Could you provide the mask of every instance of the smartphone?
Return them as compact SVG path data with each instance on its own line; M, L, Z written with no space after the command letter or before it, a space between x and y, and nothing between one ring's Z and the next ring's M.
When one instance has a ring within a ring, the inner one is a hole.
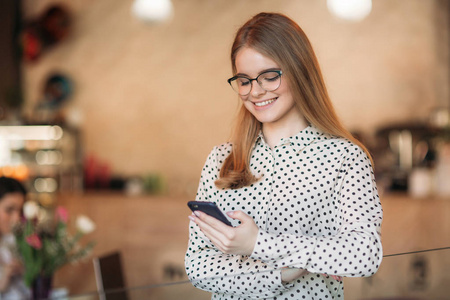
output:
M220 209L217 206L214 202L196 201L190 201L188 202L188 206L193 212L196 211L200 211L205 213L221 221L227 225L232 226L231 222L230 222Z

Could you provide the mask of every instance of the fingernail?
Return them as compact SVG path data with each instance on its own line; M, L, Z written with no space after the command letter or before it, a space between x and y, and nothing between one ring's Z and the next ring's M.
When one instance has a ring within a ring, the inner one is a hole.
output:
M194 214L198 217L200 217L201 213L198 211L194 211Z
M226 213L228 214L226 215L233 216L234 212L235 211L230 211Z
M188 217L191 221L195 221L195 218L190 215Z

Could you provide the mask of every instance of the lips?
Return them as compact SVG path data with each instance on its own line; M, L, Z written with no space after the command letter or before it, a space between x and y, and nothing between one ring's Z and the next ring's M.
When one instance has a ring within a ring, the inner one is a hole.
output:
M254 103L254 105L258 107L262 107L270 104L277 100L277 98L271 98L273 99L269 99L264 101Z

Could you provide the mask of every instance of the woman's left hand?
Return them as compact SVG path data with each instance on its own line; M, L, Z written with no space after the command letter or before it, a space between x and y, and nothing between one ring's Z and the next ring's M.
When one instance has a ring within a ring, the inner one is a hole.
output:
M228 254L245 255L250 255L253 251L259 230L253 219L242 211L238 211L228 212L227 215L232 218L241 221L240 225L236 227L231 227L218 220L217 219L199 211L195 211L189 218L199 226L201 230L221 252Z

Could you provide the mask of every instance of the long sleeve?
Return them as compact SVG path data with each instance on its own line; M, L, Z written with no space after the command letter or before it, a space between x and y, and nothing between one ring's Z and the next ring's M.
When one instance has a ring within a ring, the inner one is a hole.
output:
M255 249L251 257L268 264L274 268L278 268L287 266L306 269L311 272L345 276L370 276L376 272L382 260L382 251L380 235L382 216L382 211L374 180L373 171L367 156L360 148L350 150L338 173L334 195L339 210L337 215L341 225L336 234L325 236L297 236L290 234L271 234L260 229Z
M281 271L273 269L260 261L245 256L225 254L218 250L200 230L196 224L192 222L190 224L190 237L188 250L186 254L185 263L187 274L193 285L201 289L215 293L225 293L239 296L243 296L248 299L264 299L278 295L283 291L288 289L289 285L284 286L281 282ZM209 201L217 195L209 194L215 190L212 187L215 176L211 177L211 174L218 174L218 160L223 155L216 147L209 156L202 171L199 188L197 194L196 201Z

